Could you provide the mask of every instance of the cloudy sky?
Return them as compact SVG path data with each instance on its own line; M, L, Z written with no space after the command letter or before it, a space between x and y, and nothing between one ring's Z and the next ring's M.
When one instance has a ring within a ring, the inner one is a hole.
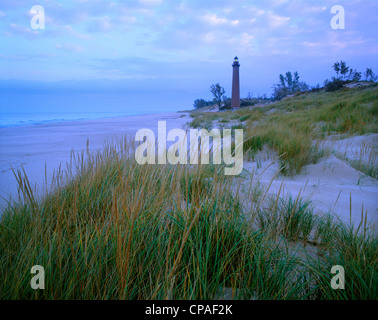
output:
M231 96L231 64L235 55L239 56L240 64L241 96L264 94L270 96L272 84L277 82L279 74L288 71L298 71L302 79L311 85L322 84L325 79L333 75L331 64L340 59L362 72L369 66L378 74L378 39L376 28L378 13L378 1L374 0L175 0L127 0L123 1L85 0L44 1L32 0L0 0L0 92L15 90L28 91L56 88L77 91L89 91L114 90L131 96L127 108L133 108L138 101L141 105L155 103L159 110L191 108L195 98L211 99L209 88L212 83L218 82L225 87L227 96ZM330 9L335 5L342 5L345 10L345 30L332 30L330 23L333 16ZM31 9L33 5L42 5L45 12L45 30L33 30L30 22L33 16Z

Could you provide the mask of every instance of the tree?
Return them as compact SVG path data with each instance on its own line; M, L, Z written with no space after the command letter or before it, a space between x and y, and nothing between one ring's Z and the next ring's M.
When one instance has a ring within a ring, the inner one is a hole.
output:
M333 68L337 75L336 79L345 79L348 75L348 71L350 71L350 67L347 66L345 61L341 60L339 63L338 61L334 63Z
M205 100L203 99L197 99L195 100L193 105L195 109L199 109L205 107L207 104Z
M294 73L293 88L293 92L296 92L300 90L300 86L299 77L300 79L298 72L296 72Z
M340 63L340 75L341 75L343 79L345 79L349 70L349 68L346 64L346 62L341 60Z
M293 94L299 91L301 92L309 90L309 86L304 82L299 81L300 77L298 73L299 72L294 72L294 74L293 75L290 71L286 73L284 77L281 73L279 76L279 83L273 85L273 92L272 96L273 100L279 100L285 97L289 94Z
M221 105L222 99L222 98L225 93L225 91L223 87L221 87L219 83L215 84L216 85L212 84L210 88L210 92L214 95L214 99L220 108Z
M333 92L338 90L342 88L344 84L344 81L336 77L336 78L334 77L333 76L331 81L327 79L325 80L324 85L326 92Z
M288 78L281 74L279 76L279 83L274 85L273 87L274 91L274 95L276 100L279 100L289 94L289 89L286 85L287 79Z
M299 82L298 90L296 91L305 92L303 91L308 91L310 88L310 86L306 83L303 81L301 82Z
M372 68L367 68L365 72L364 71L365 79L366 81L370 81L374 82L378 78L373 71Z
M357 71L357 70L347 66L345 61L341 60L334 63L333 68L334 69L336 73L336 77L332 77L331 80L326 79L324 85L327 92L331 92L336 91L342 88L349 81L360 81L361 77L362 77L362 73ZM366 77L366 72L365 75Z
M291 72L286 72L286 76L285 79L287 83L287 85L291 93L292 93L293 89L293 77Z
M362 76L362 73L360 72L356 72L354 75L353 80L356 81L360 81Z
M357 72L357 70L353 70L351 73L351 80L356 81L357 81L357 82L361 80L362 74L361 72Z
M339 62L335 62L333 66L333 68L335 71L337 75L337 78L339 78L340 68L340 64Z
M228 96L223 96L223 106L218 109L221 110L232 109L231 106L231 98L227 97Z

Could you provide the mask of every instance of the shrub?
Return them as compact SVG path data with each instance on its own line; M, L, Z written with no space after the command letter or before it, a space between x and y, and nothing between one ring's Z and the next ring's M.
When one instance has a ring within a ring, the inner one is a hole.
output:
M207 101L203 99L197 99L195 100L193 105L195 109L199 109L207 106L211 106L212 104L212 102L211 101Z
M336 78L333 77L331 81L330 81L327 79L324 84L327 93L328 92L334 92L341 89L344 86L345 82L340 79Z
M242 99L241 98L240 106L243 107L254 106L255 104L255 102L250 100Z

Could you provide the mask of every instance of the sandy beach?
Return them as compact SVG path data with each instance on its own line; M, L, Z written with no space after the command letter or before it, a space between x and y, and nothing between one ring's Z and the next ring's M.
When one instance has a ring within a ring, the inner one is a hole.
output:
M10 166L16 169L23 166L31 183L36 186L37 194L42 192L45 181L45 166L46 164L47 181L51 181L52 173L62 165L63 170L70 159L71 151L80 152L87 149L87 141L89 141L89 150L94 151L102 148L107 140L122 138L126 136L134 137L137 130L144 128L152 129L157 136L158 121L166 121L167 130L175 128L185 128L190 119L188 113L162 113L147 115L56 123L38 125L0 128L0 183L1 205L4 206L9 196L17 194L17 183ZM361 210L367 215L368 223L378 225L378 184L376 180L366 176L353 168L346 162L332 155L322 159L316 164L307 165L299 175L284 178L279 176L275 177L270 186L269 193L273 195L277 195L283 181L283 187L280 196L291 195L296 198L299 193L304 197L312 200L318 213L331 213L343 222L359 224L361 219ZM271 164L274 156L264 152L257 158L259 162L259 168L256 162L244 162L244 168L250 177L254 174L252 184L258 181L267 187L278 170L278 163ZM369 144L377 145L378 134L326 142L325 146L336 152L344 153L347 159L354 159L364 145ZM248 178L246 185L252 183Z
M283 197L291 195L294 199L299 195L303 198L311 200L314 206L314 209L317 214L325 214L329 213L333 216L335 221L341 221L347 224L353 223L357 227L361 221L361 212L367 216L367 224L377 232L378 220L378 181L370 177L355 169L346 161L341 160L331 153L331 155L320 159L319 163L306 165L300 174L284 177L277 174L279 167L278 163L274 162L274 155L267 155L267 152L262 152L256 157L261 161L259 167L257 167L257 162L244 162L244 167L250 176L253 171L253 181L261 184L269 188L268 194L274 197L281 191L280 196ZM345 145L349 146L346 159L354 158L353 150L361 148L353 144L354 140L365 144L368 140L377 142L378 138L378 134L372 135L355 137L333 142L331 150L334 151Z
M173 113L161 113L135 116L66 122L14 127L0 128L0 205L4 206L9 196L17 194L17 182L10 167L16 169L23 166L31 183L39 187L45 183L45 166L46 164L47 180L51 179L53 171L58 169L61 163L63 168L70 159L71 151L80 152L87 149L87 140L89 140L89 150L94 151L103 147L106 140L119 139L127 136L134 136L139 129L147 128L157 132L158 121L166 121L168 131L173 128L184 128L189 119L187 113Z

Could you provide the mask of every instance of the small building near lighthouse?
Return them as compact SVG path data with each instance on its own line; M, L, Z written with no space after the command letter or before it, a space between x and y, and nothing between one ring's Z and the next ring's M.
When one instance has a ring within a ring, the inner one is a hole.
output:
M233 69L232 84L232 88L231 107L234 108L240 108L240 93L239 74L239 69L240 65L237 56L235 56L234 61L232 65Z

